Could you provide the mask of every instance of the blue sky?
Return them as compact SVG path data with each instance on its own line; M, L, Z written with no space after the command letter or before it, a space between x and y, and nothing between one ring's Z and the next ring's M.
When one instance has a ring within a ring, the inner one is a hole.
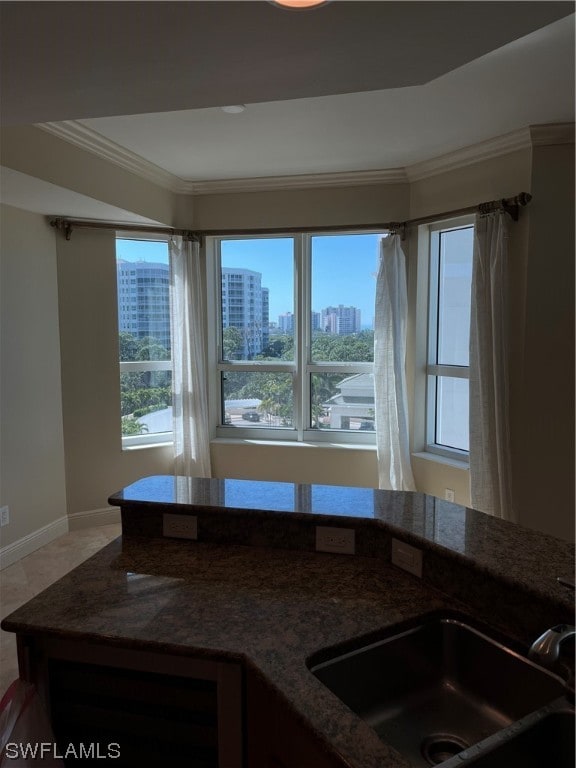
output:
M353 235L321 235L313 237L312 260L312 307L314 311L320 311L327 306L341 304L360 308L362 327L372 327L374 311L375 277L377 269L379 236L374 234ZM290 237L224 240L222 246L222 264L226 267L242 267L262 273L262 286L270 289L270 321L278 322L278 315L293 310L293 241ZM138 260L167 262L167 243L135 240L117 240L117 256L128 261Z
M127 240L121 239L117 239L116 244L116 252L117 258L129 261L136 261L140 260L152 262L159 262L168 264L168 250L167 243L163 241Z
M372 234L355 235L323 235L313 237L312 256L312 309L319 312L327 306L341 304L360 308L362 326L372 327L374 312L375 276L377 269L379 236ZM222 265L228 267L243 267L262 273L262 286L270 289L270 320L276 322L279 314L293 310L293 269L292 240L288 238L267 238L255 240L238 240L222 241Z

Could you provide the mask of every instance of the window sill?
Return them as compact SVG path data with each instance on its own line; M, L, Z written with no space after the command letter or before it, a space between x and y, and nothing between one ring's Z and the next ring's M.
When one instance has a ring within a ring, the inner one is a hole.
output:
M169 442L147 443L126 446L122 446L122 452L128 452L142 450L172 447L174 442L170 441Z
M467 471L469 471L469 462L461 459L452 458L429 452L415 452L410 455L414 458L416 458L443 464Z
M286 441L245 438L213 438L210 444L249 445L254 445L270 447L298 448L302 449L309 448L315 448L338 449L367 451L376 452L376 444L358 443L346 443L322 441L315 442L311 441Z

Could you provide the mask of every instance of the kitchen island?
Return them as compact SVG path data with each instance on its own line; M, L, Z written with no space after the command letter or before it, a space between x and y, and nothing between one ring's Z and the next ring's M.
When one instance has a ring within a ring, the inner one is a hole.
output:
M146 690L130 711L143 737L142 723L154 722L149 690L158 690L158 674L168 681L167 695L189 691L197 711L196 761L187 765L259 768L407 768L410 764L311 674L305 662L324 648L343 646L357 637L378 638L391 627L426 616L455 612L507 636L522 653L539 634L553 624L573 618L572 595L555 580L573 567L573 546L425 495L319 486L159 477L143 479L110 498L122 508L123 535L3 621L3 629L18 633L21 674L33 680L61 722L66 721L66 705L51 693L63 679L77 681L83 673L90 696L83 703L92 714L104 695L97 680L107 679L109 687L126 688L126 668ZM316 525L354 529L356 554L352 556L314 551ZM420 548L424 554L421 579L391 564L392 538ZM163 536L166 515L196 517L197 541ZM164 736L174 731L173 721L160 725ZM61 699L71 696L64 684Z

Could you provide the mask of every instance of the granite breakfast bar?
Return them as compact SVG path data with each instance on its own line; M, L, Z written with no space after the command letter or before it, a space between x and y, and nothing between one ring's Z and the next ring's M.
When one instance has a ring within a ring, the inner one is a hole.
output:
M123 535L5 620L2 628L19 634L21 673L35 681L57 714L59 705L50 700L50 673L76 679L86 664L105 671L114 687L127 668L155 684L161 672L180 696L179 679L186 678L194 702L213 695L218 729L210 731L206 711L196 738L197 761L186 765L261 768L406 768L411 764L383 740L312 675L305 662L318 652L363 636L378 638L390 628L431 615L456 613L507 637L522 654L542 631L559 622L573 623L573 595L555 580L573 572L573 546L425 495L352 488L164 477L145 478L111 497L110 503L121 506ZM320 524L355 530L355 556L315 552L315 528ZM421 579L391 564L391 545L394 538L424 551ZM162 536L165 513L196 517L197 541ZM134 709L142 719L142 700Z

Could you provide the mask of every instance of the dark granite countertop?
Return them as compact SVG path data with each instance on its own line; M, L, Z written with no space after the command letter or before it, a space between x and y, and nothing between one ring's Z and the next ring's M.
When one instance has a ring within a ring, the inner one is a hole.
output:
M406 768L409 764L311 674L305 661L316 652L436 612L458 611L507 634L524 650L543 630L574 615L573 594L556 583L556 576L573 572L573 545L419 493L398 493L366 489L230 480L211 480L161 476L140 480L109 499L122 508L123 536L5 619L2 625L8 631L37 634L187 655L240 661L260 673L333 754L337 754L347 768ZM312 531L322 522L356 529L356 556L315 553ZM393 535L422 548L425 557L422 580L390 565L390 543ZM162 538L162 517L167 512L197 515L199 541Z
M179 512L237 515L243 518L273 517L285 520L355 525L381 528L429 551L440 553L461 566L472 567L507 584L563 606L573 612L573 593L557 583L557 577L574 575L574 545L570 543L460 505L417 492L397 492L365 488L226 479L189 478L169 476L151 476L138 481L110 497L110 504L140 511L170 508ZM289 542L281 542L282 546L290 546Z
M455 604L417 579L375 559L308 552L151 539L118 539L4 620L4 630L77 639L187 655L240 660L258 670L331 751L343 758L343 764L355 768L404 768L409 764L319 682L306 667L306 659L317 651L428 613L453 608Z

